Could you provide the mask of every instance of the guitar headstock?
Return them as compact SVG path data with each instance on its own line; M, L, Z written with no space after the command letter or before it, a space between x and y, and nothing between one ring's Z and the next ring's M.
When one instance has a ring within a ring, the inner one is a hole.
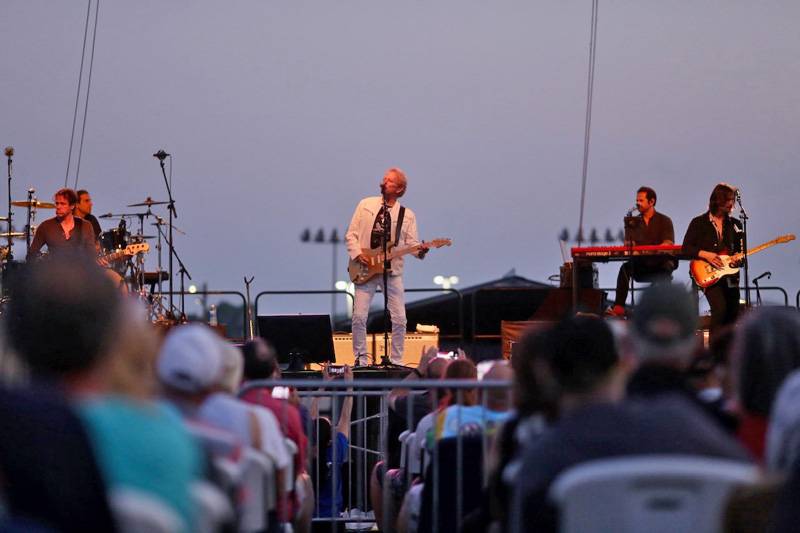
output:
M437 238L423 243L426 247L431 248L440 248L446 246L452 246L452 239L446 238Z
M135 255L142 252L149 252L149 243L136 243L127 245L123 251L125 255Z
M796 239L795 235L793 234L787 234L779 237L775 239L776 244L777 243L784 243L792 241Z

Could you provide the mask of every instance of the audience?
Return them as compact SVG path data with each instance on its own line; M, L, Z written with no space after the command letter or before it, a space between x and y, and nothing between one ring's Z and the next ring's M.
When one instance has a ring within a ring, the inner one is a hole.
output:
M779 388L789 374L800 366L800 318L795 310L783 308L764 307L753 311L743 318L734 336L731 351L735 386L740 412L739 438L754 457L761 461L764 457L768 420Z
M310 477L306 470L306 456L308 440L303 429L299 410L286 399L273 397L271 388L260 387L247 390L240 397L245 401L269 409L277 419L282 433L293 442L296 450L294 457L294 485L288 496L288 501L279 505L278 513L283 521L293 521L296 530L307 531L310 526L310 520L313 507L313 490ZM244 357L244 387L251 381L277 379L281 376L274 350L267 342L258 337L244 344L242 350Z
M311 409L312 424L311 473L317 499L314 512L314 517L337 517L344 509L343 478L342 465L348 461L349 453L350 424L353 399L352 395L346 395L341 403L338 424L334 427L330 419L319 415L318 396L313 397ZM353 381L352 368L345 366L343 376L345 381ZM329 381L333 379L327 364L323 369L323 381ZM339 401L335 395L331 401ZM353 392L350 387L347 392Z
M747 314L724 336L716 336L709 351L703 349L696 334L697 316L689 293L678 286L659 285L646 290L629 323L615 322L614 331L598 317L572 317L522 337L511 362L494 361L482 380L514 383L512 388L482 387L475 364L467 358L440 358L435 347L426 350L406 380L429 380L416 390L400 386L385 395L388 417L380 421L389 441L370 477L369 497L380 528L405 532L428 529L432 522L465 531L552 531L558 527L558 513L546 496L553 482L568 468L594 459L649 454L674 454L724 458L746 463L763 459L770 472L787 478L771 476L768 492L753 485L735 493L727 517L752 516L762 529L791 530L796 526L800 480L800 317L795 310L762 307ZM281 378L274 350L260 338L246 343L241 351L206 326L193 324L175 328L161 341L139 305L124 298L96 265L77 258L70 262L44 262L25 266L11 285L11 297L2 314L4 336L27 380L0 390L0 531L115 531L127 528L117 496L126 490L145 495L176 517L179 531L209 530L195 488L212 479L228 491L237 511L235 530L274 530L290 522L296 531L310 531L311 516L324 523L353 507L343 489L351 454L350 434L353 387L334 389L324 385L334 377L329 366L323 369L323 384L310 403L310 436L305 429L298 403L254 382ZM256 502L263 516L252 522L244 505L249 485L233 476L220 481L221 467L255 453L271 471L278 503ZM319 412L319 394L329 396L336 423ZM402 462L397 436L405 429L413 430ZM436 384L438 379L463 380L466 386L446 389ZM352 369L344 367L343 379L353 381ZM466 508L456 506L458 491Z
M562 321L553 330L553 350L548 362L559 391L559 407L560 417L550 430L524 451L521 469L516 478L509 526L512 531L541 530L555 530L557 513L548 501L547 494L551 484L561 472L573 465L594 459L626 455L655 454L688 454L726 458L747 461L746 453L682 394L668 393L645 399L624 399L627 379L635 368L636 361L628 355L619 356L610 328L602 321L594 318L578 317ZM655 332L680 330L681 322L676 319L670 320L668 314L661 314L658 323L651 326ZM640 305L645 305L649 296L646 292Z

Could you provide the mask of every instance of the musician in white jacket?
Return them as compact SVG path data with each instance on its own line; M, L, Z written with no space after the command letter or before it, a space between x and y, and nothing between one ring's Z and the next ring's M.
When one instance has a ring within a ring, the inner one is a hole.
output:
M415 214L412 210L401 206L398 200L406 192L407 180L405 175L399 168L390 168L384 175L381 185L382 196L367 197L360 201L353 215L345 237L348 253L351 259L367 265L368 259L363 250L378 250L382 248L384 213L384 200L388 209L389 243L401 247L417 245L419 241ZM402 277L403 267L403 257L398 257L391 260L391 268L388 278L388 307L391 319L392 337L391 361L396 364L402 363L406 318L404 300L404 290ZM364 283L356 285L352 321L352 334L355 359L357 365L364 365L369 363L366 339L366 322L371 302L377 287L383 286L383 275L377 275ZM421 260L427 252L427 248L423 248L416 254ZM401 225L398 237L398 221Z

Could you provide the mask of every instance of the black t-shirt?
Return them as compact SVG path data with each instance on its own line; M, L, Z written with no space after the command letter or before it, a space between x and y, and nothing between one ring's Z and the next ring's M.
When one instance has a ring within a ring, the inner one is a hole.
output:
M631 231L630 236L636 245L658 245L666 241L674 242L674 231L673 224L670 217L656 211L646 225L642 216L636 217L640 221L637 227Z
M91 223L95 235L95 239L99 237L102 231L101 227L98 220L94 215L90 214L85 214L82 218L87 221Z
M383 219L384 207L382 206L378 212L374 222L370 238L370 249L382 248L383 233ZM391 215L391 211L389 210L386 215L387 219L387 225L390 229L392 224Z

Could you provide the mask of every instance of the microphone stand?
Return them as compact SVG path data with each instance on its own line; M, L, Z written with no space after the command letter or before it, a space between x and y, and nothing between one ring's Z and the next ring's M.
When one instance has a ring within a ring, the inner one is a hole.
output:
M741 194L737 189L735 196L737 202L740 208L740 216L743 227L741 238L741 248L744 255L743 256L744 282L746 307L751 308L751 301L749 287L749 263L747 255L747 222L749 218L745 210L741 201Z
M382 356L380 366L385 367L391 366L391 361L388 355L388 349L390 321L388 306L388 285L389 271L391 267L391 261L388 254L388 242L390 238L390 231L389 208L384 195L382 200L383 218L382 222L383 230L382 240L383 264L383 292L384 302L383 315L384 337L384 352Z
M771 278L771 272L767 271L753 279L753 283L756 289L756 298L757 306L762 306L762 299L760 291L759 280L764 277Z
M164 158L172 156L159 157L158 157L161 170L165 183L168 195L168 207L169 213L168 226L169 224L168 246L171 251L168 264L169 272L170 312L174 309L173 298L173 282L174 278L173 261L173 253L177 257L174 251L173 236L173 218L177 218L177 213L175 207L175 202L172 194L171 187L166 175L165 169ZM182 274L182 285L183 283L183 272ZM184 268L184 273L189 274L187 273ZM182 314L183 312L183 303L182 305Z
M187 322L187 318L185 312L185 277L192 281L192 277L181 260L174 246L169 246L170 254L170 262L171 264L173 255L180 267L179 271L181 278L180 288L181 290L180 309L181 313L180 322L183 323ZM170 313L174 313L172 306L172 279L170 279ZM162 229L160 225L157 226L159 233L162 233Z
M13 261L12 246L12 235L11 237L12 229L12 200L11 187L12 181L13 149L7 148L6 151L7 159L8 193L8 229L7 240L8 252L6 262L8 264Z

